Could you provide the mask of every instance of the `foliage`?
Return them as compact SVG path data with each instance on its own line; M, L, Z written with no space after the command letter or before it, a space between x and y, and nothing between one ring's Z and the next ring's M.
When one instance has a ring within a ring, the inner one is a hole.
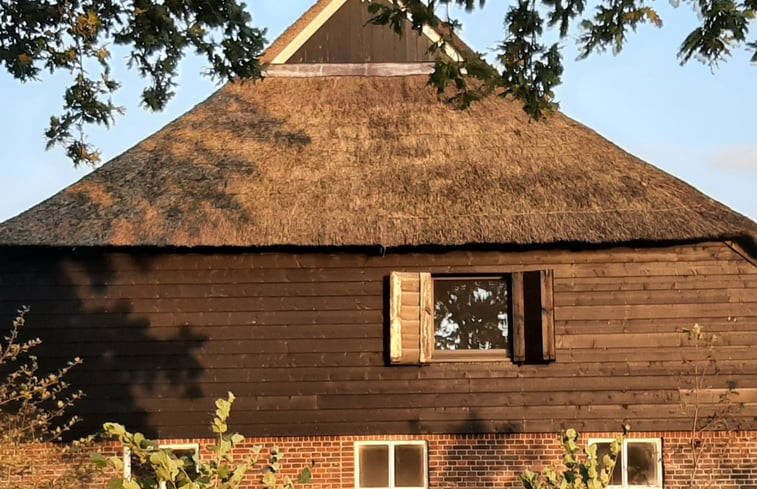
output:
M22 308L13 322L10 332L0 344L0 367L4 372L0 387L0 444L15 444L27 442L47 442L57 440L78 421L78 417L65 418L66 411L83 395L81 391L67 393L70 386L64 379L71 369L83 361L77 357L55 372L45 375L40 375L37 357L31 354L32 350L41 344L41 340L37 338L26 341L19 341L19 334L24 325L28 308Z
M172 96L179 62L190 48L207 58L209 76L225 79L260 77L259 54L263 47L265 31L251 26L251 18L244 5L235 0L167 1L145 0L69 0L62 2L43 0L30 1L0 0L0 61L12 76L22 81L35 80L44 69L51 72L64 71L70 73L72 81L65 93L63 114L51 118L46 134L49 147L61 144L74 164L99 162L99 153L85 140L84 125L93 124L110 125L122 109L112 103L111 97L121 84L111 77L111 49L114 44L128 47L128 66L150 81L142 93L142 104L153 110L161 110Z
M0 451L4 452L0 459L0 481L23 476L23 487L73 487L72 473L76 472L77 479L85 474L75 464L71 464L71 471L64 473L55 481L43 476L44 484L36 476L44 468L35 463L21 446L56 441L79 420L76 416L67 417L67 412L82 395L81 391L69 392L70 384L64 379L72 368L82 362L77 357L55 372L44 375L39 372L38 358L31 352L42 343L39 338L21 342L19 337L29 308L23 307L18 313L7 336L0 343L0 370L3 374L0 380ZM74 460L79 450L91 440L83 439L64 447L52 447L47 451L54 457Z
M642 0L600 0L592 13L588 11L586 0L516 0L509 8L504 19L505 39L498 46L499 71L482 67L481 55L457 49L464 59L443 61L441 55L429 82L442 94L454 87L451 99L464 107L496 91L502 96L510 96L522 102L524 110L536 120L558 109L553 90L560 83L563 68L559 42L548 46L542 42L545 27L555 29L561 41L576 36L582 59L594 52L610 49L616 54L622 50L630 34L643 23L661 27L663 22L656 10ZM691 0L683 2L693 7L702 21L683 41L678 54L682 65L693 57L713 67L730 57L733 49L742 46L752 52L752 61L757 63L757 41L747 43L747 36L757 8L757 0ZM446 45L456 47L455 30L461 26L460 21L448 17L443 20L434 15L438 6L458 5L469 11L484 6L485 0L406 0L390 4L372 3L369 8L373 14L372 23L391 26L398 34L403 32L406 16L410 14L412 30L420 31L425 23L445 34L436 49L440 53ZM677 7L681 0L672 0Z
M698 359L685 361L690 365L691 384L689 391L688 413L691 417L693 434L700 434L705 432L734 429L733 415L738 406L736 399L738 395L737 386L735 382L728 381L724 383L725 389L721 390L716 399L705 399L705 391L711 390L718 379L720 371L714 352L718 339L717 335L705 332L699 324L695 324L692 329L684 329L683 333L691 346L705 356L697 355Z
M689 445L687 455L690 463L685 465L689 471L689 487L695 487L695 481L703 479L699 472L701 462L712 446L712 441L707 439L706 432L726 431L738 428L734 418L739 405L736 401L738 394L736 382L726 381L724 389L713 390L714 385L721 382L719 378L720 370L714 352L718 339L717 335L705 332L699 324L695 324L692 329L684 329L682 333L688 343L697 353L695 359L685 361L690 367L690 382L687 389L681 390L688 395L682 397L682 409L691 421ZM717 392L717 397L713 399L708 393Z
M597 456L597 445L590 445L583 449L579 445L579 433L573 429L568 429L561 433L561 439L564 451L563 462L565 469L560 471L550 468L545 469L540 472L525 471L520 478L524 489L604 489L610 482L617 458L620 454L623 442L624 434L620 434L611 442L609 453L604 454L601 458ZM625 432L628 427L623 427Z
M233 489L239 487L249 469L257 465L263 448L259 446L253 447L253 457L247 457L240 461L235 461L232 451L245 440L241 434L229 434L227 422L234 399L233 393L229 393L227 399L218 399L211 429L217 436L215 444L206 448L211 452L212 456L209 460L179 456L167 448L161 448L157 442L148 439L140 433L129 433L124 426L113 423L105 423L104 428L107 435L118 439L131 456L131 477L120 477L112 479L108 485L107 489L140 489L164 487L170 489ZM263 472L262 483L266 489L294 489L297 483L308 483L310 479L310 469L304 468L296 481L287 476L280 480L282 453L277 449L273 449ZM91 458L99 468L110 468L122 473L124 469L124 462L120 456L107 457L95 453Z

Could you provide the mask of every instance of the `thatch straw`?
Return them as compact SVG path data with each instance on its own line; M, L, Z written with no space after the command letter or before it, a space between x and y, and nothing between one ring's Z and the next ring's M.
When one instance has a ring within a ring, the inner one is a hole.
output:
M552 244L570 242L605 244L647 241L694 241L737 238L757 233L757 225L679 180L630 155L587 128L560 114L540 123L530 122L517 103L493 97L462 112L440 103L424 76L402 77L276 78L257 83L232 84L153 136L50 199L0 226L0 244L84 246L119 245L175 246L372 245Z

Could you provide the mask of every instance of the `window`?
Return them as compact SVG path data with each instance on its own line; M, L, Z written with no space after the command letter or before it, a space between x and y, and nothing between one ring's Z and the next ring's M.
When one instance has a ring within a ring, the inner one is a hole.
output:
M427 450L425 441L368 441L355 443L355 488L360 489L424 489L428 487L427 479Z
M538 270L504 274L468 276L397 272L392 273L390 279L391 294L390 313L390 357L392 363L411 364L452 361L503 361L509 358L516 363L541 363L555 360L552 278L552 270Z
M509 349L508 334L509 316L508 295L508 281L506 276L498 277L432 277L434 296L434 351L486 350L501 350L505 351Z
M662 466L661 439L625 439L621 453L616 462L609 487L626 489L635 488L662 488ZM597 445L597 456L601 458L605 454L610 454L610 445L612 440L601 440L589 440L589 445Z
M173 444L159 445L159 449L167 449L184 462L184 468L189 473L196 470L196 465L199 460L199 444L188 443L190 444ZM129 479L136 474L148 476L152 475L154 477L152 470L142 466L137 458L132 456L129 448L124 448L124 478ZM166 482L161 482L159 488L166 489Z

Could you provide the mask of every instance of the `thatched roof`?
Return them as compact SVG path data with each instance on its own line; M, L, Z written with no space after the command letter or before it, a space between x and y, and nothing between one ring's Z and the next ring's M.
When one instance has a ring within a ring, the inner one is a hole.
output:
M269 78L262 82L228 85L175 122L41 204L0 225L0 244L72 246L228 246L413 245L512 244L540 245L570 242L604 244L652 241L695 241L734 238L756 234L756 224L666 173L626 153L586 127L560 114L543 122L530 122L517 103L493 97L460 112L440 102L424 76L382 77Z

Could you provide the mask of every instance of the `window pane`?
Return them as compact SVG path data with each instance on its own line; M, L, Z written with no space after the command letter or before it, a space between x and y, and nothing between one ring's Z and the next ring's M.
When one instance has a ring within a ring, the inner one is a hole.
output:
M508 349L508 311L507 280L503 277L496 278L466 279L434 279L434 290L435 350L475 350Z
M622 485L622 454L619 454L616 460L616 463L613 472L611 476L610 485ZM597 457L601 464L604 455L608 455L611 453L610 450L611 442L596 442L597 448Z
M362 488L368 488L389 487L389 476L388 472L389 462L389 447L386 445L363 445L359 447L359 486Z
M395 487L399 488L406 487L423 487L425 479L424 474L424 456L425 446L421 445L396 445L394 449L395 467Z
M189 473L192 473L196 471L195 461L196 451L194 448L171 448L171 450L175 456L183 461L185 470Z
M647 442L629 442L627 444L627 458L628 464L627 468L628 480L629 485L658 486L658 475L657 471L658 465L658 457L656 444Z

